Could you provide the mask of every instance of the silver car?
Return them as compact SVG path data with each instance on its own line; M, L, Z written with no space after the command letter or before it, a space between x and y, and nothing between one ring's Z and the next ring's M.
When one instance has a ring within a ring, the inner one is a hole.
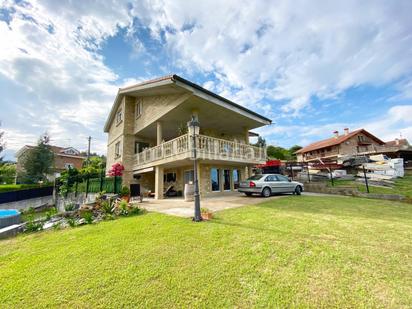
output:
M278 174L259 174L251 177L244 181L241 181L239 185L238 191L244 193L248 196L250 196L253 194L259 194L264 197L268 197L276 193L292 193L298 195L300 195L304 188L303 184L295 181L291 181L285 176Z

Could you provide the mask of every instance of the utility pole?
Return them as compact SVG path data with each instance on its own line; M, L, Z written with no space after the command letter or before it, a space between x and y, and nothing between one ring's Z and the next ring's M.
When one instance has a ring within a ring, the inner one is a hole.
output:
M90 154L91 142L91 136L89 136L88 139L88 144L87 159L87 165L89 165Z

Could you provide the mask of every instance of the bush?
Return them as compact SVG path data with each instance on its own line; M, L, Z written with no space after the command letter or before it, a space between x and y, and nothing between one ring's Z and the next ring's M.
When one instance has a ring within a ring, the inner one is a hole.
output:
M130 192L130 190L127 186L123 186L121 189L120 194L122 196L129 196Z
M129 214L128 207L128 203L126 201L122 200L118 203L118 211L119 215L126 216Z
M101 207L102 211L106 214L112 214L113 212L113 207L110 201L108 200L103 200L100 205L101 205Z
M70 227L74 227L76 226L76 222L74 218L69 218L68 217L67 222Z
M84 219L87 224L91 224L93 221L93 215L91 211L87 211L83 213L81 217Z
M142 213L143 211L142 209L136 206L135 207L131 207L130 211L129 212L130 215L137 215Z
M39 231L43 229L43 222L39 221L40 222L36 222L34 218L34 215L30 215L28 218L28 221L25 226L25 231L28 232L34 232Z
M52 217L53 216L57 213L57 210L54 208L52 208L46 212L46 220L50 220Z
M69 203L65 205L64 208L66 212L73 211L75 210L75 204L73 203Z

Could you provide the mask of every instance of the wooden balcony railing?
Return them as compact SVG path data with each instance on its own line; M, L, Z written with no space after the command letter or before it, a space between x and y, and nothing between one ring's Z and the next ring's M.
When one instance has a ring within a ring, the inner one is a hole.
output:
M203 135L196 135L196 145L197 157L201 159L217 160L236 161L251 163L264 163L266 160L266 151L265 147L258 147L234 141L225 140ZM135 155L135 160L134 165L137 167L153 163L162 163L158 161L169 159L171 162L174 159L178 160L193 157L193 138L189 134L185 134L174 139L163 143L154 147L146 149L140 153Z

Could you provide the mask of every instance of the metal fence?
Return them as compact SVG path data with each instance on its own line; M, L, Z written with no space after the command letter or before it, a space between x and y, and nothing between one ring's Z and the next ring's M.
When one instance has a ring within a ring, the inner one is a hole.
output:
M122 186L122 177L117 176L111 177L105 177L104 176L97 178L81 178L75 177L67 179L68 185L68 190L66 193L66 195L72 191L76 197L78 193L86 193L86 197L90 193L95 193L102 192L119 194ZM57 193L60 193L62 185L65 183L57 183L56 186Z
M5 203L14 202L29 199L36 198L53 195L53 186L46 186L48 187L43 187L27 189L5 192L0 193L0 204Z

